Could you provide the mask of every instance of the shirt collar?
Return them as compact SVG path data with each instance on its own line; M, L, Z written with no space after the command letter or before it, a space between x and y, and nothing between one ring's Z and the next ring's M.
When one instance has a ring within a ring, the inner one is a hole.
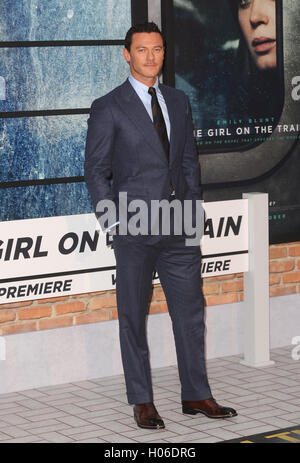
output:
M148 91L149 87L141 82L134 78L130 72L129 78L128 78L134 89L140 91L144 92L148 94ZM156 80L153 86L157 91L159 84L158 78L156 78Z

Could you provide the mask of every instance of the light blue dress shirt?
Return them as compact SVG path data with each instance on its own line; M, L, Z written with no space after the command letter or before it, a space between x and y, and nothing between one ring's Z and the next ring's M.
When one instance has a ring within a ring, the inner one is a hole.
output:
M149 87L142 83L137 80L130 74L128 79L130 83L134 89L144 105L152 121L153 121L151 102L152 97L148 92ZM162 111L166 126L168 137L170 141L170 122L167 107L163 96L159 88L159 83L157 77L155 84L152 86L155 88L158 101Z

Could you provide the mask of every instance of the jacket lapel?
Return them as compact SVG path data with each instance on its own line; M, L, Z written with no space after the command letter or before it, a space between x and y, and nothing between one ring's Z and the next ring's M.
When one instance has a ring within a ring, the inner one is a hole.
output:
M153 123L146 110L142 102L134 90L132 86L128 80L120 87L120 98L117 100L122 109L126 113L128 117L135 125L139 131L143 134L146 141L153 149L163 161L163 162L167 164L167 159L157 133L154 127Z

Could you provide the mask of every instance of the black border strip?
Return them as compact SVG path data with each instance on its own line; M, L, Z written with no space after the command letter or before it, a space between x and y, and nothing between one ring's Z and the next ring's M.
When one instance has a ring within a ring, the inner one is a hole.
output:
M132 25L138 24L141 23L148 21L148 0L131 0L131 13Z
M285 434L295 431L299 431L290 437L294 437L299 443L298 437L299 439L300 425L295 425L295 426L263 432L263 433L254 434L228 440L219 441L218 444L235 443L247 443L250 441L249 443L280 443L284 444L289 442L279 436L281 434ZM248 450L249 446L247 449Z
M163 83L170 86L175 87L175 62L174 39L174 9L173 0L161 0L161 12L162 30L166 45L166 50L163 69Z
M21 180L17 181L3 182L0 183L0 189L3 189L19 187L25 187L41 185L63 184L68 183L75 183L84 182L84 176L75 176L73 177L50 178L44 179Z
M30 280L48 278L62 276L66 276L80 274L92 273L106 271L115 270L117 266L110 266L108 267L103 267L91 269L85 269L73 271L69 271L61 272L46 274L35 275L22 277L3 279L0 280L0 284L7 283Z
M65 276L81 274L100 272L107 271L115 270L117 266L110 266L106 267L103 267L90 269L86 269L71 271L60 272L47 274L34 275L30 276L2 279L0 280L0 284L31 280L55 277ZM202 256L202 259L216 257L224 256L229 255L227 256L242 254L247 254L249 250L244 250L240 251L236 251L226 253L214 254Z
M43 110L34 110L16 111L0 112L0 118L13 118L34 117L52 116L69 115L78 115L87 114L90 112L90 108L75 108L73 109L65 109Z
M235 251L222 253L214 254L202 255L202 259L212 258L219 257L228 256L244 254L248 254L250 252L247 250L242 250L240 251Z
M52 41L54 40L44 41L5 41L0 42L0 48L16 48L39 47L51 47L74 46L103 46L120 45L124 45L124 39L117 39L113 40L60 40Z

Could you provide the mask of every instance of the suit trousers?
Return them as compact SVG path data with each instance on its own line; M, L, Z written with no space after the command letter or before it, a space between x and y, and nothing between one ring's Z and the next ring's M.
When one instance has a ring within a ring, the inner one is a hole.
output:
M135 404L153 402L152 384L146 330L146 321L152 286L152 277L156 269L165 294L174 335L181 388L181 400L200 400L212 397L207 377L205 361L204 336L205 327L204 318L204 301L201 285L201 252L199 246L185 246L185 236L125 236L115 235L113 244L116 261L116 285L121 353L126 384L128 403Z

